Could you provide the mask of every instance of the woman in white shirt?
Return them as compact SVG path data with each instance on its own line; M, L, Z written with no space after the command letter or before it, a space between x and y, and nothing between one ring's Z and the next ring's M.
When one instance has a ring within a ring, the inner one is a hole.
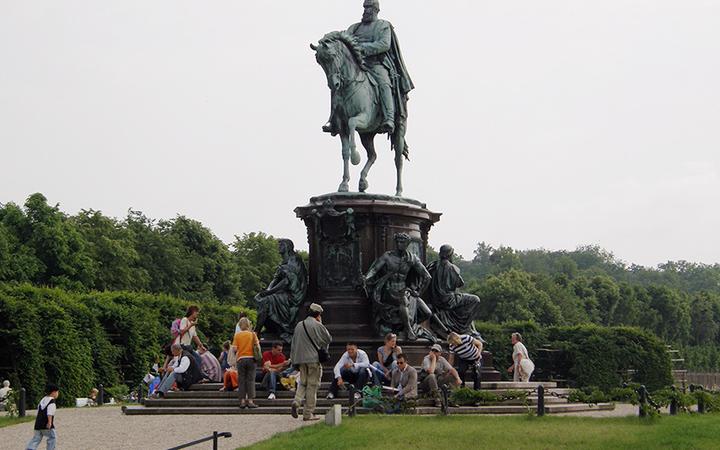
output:
M513 381L528 382L532 373L534 370L534 364L529 358L527 349L522 342L522 337L520 333L512 333L511 340L513 347L513 364L507 370L508 373L513 373Z

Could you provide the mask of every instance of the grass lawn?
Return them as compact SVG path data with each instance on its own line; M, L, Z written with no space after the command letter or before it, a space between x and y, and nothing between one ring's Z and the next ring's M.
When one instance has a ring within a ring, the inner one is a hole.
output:
M368 449L472 449L476 448L499 449L629 449L633 450L666 448L679 449L720 449L720 415L682 415L673 417L665 416L657 419L643 420L635 417L621 418L544 417L520 416L507 417L469 416L361 416L351 419L344 416L342 426L333 428L322 424L303 428L293 432L281 434L249 448L256 449Z
M16 417L0 416L0 428L36 420L34 416L27 416L22 418Z

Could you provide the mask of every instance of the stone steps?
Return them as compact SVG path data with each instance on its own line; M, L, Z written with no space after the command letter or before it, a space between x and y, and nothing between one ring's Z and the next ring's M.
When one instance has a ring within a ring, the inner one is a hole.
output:
M240 403L236 395L232 397L218 398L175 398L153 399L145 399L143 404L147 407L180 408L181 407L238 407ZM293 398L279 398L272 401L262 397L257 397L254 402L262 407L283 407L290 408ZM345 405L348 401L347 397L342 396L331 400L327 399L323 396L318 398L317 403L318 406L329 407L335 404ZM567 404L566 400L555 397L547 397L545 400L546 405ZM417 400L418 406L434 406L434 400L429 398L422 398ZM500 405L525 405L524 401L518 399L504 402ZM528 397L528 401L530 405L537 405L537 397Z
M253 409L241 409L237 406L233 407L182 407L172 408L150 407L122 406L123 413L127 415L239 415L247 414L252 415L269 415L273 414L290 415L290 407L261 407ZM465 407L452 407L448 410L452 414L524 414L535 408L519 405L499 405L495 406ZM551 405L545 406L546 414L607 410L614 410L614 404L603 403L595 405L577 404ZM416 414L425 415L436 415L441 413L440 408L425 406L414 409ZM315 413L319 415L325 415L330 407L317 407ZM357 414L367 414L373 411L365 408L356 408ZM343 408L343 413L347 413L347 408Z
M174 392L170 391L165 398L169 399L212 399L237 398L237 392L213 391L178 391ZM557 396L565 396L569 394L570 389L551 389L546 392L546 401ZM276 394L277 399L290 399L294 398L295 393L291 391L278 391ZM498 389L487 389L483 388L482 391L492 393L498 395L506 392L508 390ZM257 390L257 398L267 397L268 392L263 390ZM324 398L328 390L320 390L318 396ZM347 394L346 391L340 391L340 398L346 398ZM529 398L536 398L536 395L530 395Z

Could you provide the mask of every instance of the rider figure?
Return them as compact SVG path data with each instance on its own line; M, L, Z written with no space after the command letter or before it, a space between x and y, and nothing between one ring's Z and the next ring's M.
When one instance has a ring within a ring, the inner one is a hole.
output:
M394 133L396 114L406 118L405 106L407 94L414 86L405 68L399 48L396 35L390 22L378 19L379 8L379 0L363 0L364 11L361 22L350 26L347 32L356 38L365 55L365 64L378 86L383 117L379 133ZM323 131L332 133L336 132L330 122L323 127Z

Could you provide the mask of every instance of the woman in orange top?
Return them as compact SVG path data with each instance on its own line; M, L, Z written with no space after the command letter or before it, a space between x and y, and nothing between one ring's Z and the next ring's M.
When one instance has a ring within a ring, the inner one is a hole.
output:
M250 321L246 317L242 317L239 322L240 331L235 334L233 341L237 357L238 389L241 408L255 408L258 406L254 403L255 393L255 385L256 363L254 359L254 348L259 346L259 341L256 334L250 330Z

